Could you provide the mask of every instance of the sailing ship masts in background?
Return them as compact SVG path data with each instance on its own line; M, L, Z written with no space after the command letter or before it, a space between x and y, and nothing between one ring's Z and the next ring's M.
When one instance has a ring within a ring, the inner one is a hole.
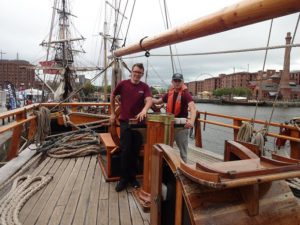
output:
M58 40L47 42L42 42L41 45L46 45L50 44L63 43L65 42L66 43L73 41L78 41L86 39L82 37L79 38L74 38L64 39Z
M115 58L143 51L166 46L168 45L186 41L205 36L252 24L274 18L279 17L298 12L300 11L300 7L299 0L245 0L241 2L223 9L222 10L204 17L202 17L193 21L166 31L156 36L145 38L140 45L140 42L118 49L114 53Z

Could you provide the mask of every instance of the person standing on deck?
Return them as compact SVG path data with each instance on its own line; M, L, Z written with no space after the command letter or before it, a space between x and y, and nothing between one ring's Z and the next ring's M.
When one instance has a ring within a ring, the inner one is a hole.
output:
M142 144L142 137L140 133L131 129L129 123L129 119L136 119L141 124L145 123L146 114L152 103L152 96L151 91L148 85L140 80L144 73L144 69L143 64L137 63L132 66L132 69L130 79L121 81L112 93L110 102L111 110L110 122L114 123L116 118L115 109L115 99L117 95L120 95L120 103L121 101L120 110L120 139L121 161L121 177L115 189L118 192L124 190L130 182L132 187L137 188L140 186L138 181L136 179L137 164L139 152Z
M156 104L167 103L166 111L175 115L175 118L185 118L185 123L183 128L176 129L175 134L175 140L178 147L180 151L180 155L184 162L187 162L188 137L189 133L189 129L194 127L194 125L196 114L196 107L191 95L184 84L183 74L175 73L172 77L172 86L167 93L158 99L152 99L153 103ZM188 119L188 108L190 111L190 116ZM175 122L176 124L176 119Z

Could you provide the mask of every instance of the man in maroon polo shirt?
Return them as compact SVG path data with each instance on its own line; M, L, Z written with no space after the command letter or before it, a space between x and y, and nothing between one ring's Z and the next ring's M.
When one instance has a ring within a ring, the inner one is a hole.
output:
M117 95L120 95L120 100L121 104L120 107L121 111L119 121L120 119L120 139L121 161L121 177L115 189L118 192L124 190L129 182L135 189L140 186L136 179L137 163L139 151L142 143L141 142L142 137L140 133L131 129L129 125L129 119L137 119L138 123L145 123L146 114L152 103L152 97L150 89L148 85L140 80L144 73L144 69L143 64L137 63L132 66L132 69L130 79L121 81L114 90L111 95L111 111L110 122L114 123L116 118L115 111L115 99Z

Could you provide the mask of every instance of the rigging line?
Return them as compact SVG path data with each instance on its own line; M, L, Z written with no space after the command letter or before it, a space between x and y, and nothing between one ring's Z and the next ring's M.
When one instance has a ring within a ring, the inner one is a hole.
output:
M111 50L112 52L115 48L116 37L117 31L117 27L118 19L120 11L121 0L119 0L119 4L118 8L115 8L115 18L114 29L113 42L112 40ZM115 7L117 7L117 0L115 0Z
M125 47L126 42L129 29L131 22L131 18L132 20L133 13L135 6L136 0L134 0L134 1L130 17L126 32L123 44L122 43L122 47Z
M288 47L300 47L300 43L298 44L281 45L266 47L261 47L255 48L241 49L235 50L221 51L209 52L195 53L177 54L173 54L173 56L201 56L208 55L223 54L238 53L256 51L260 51L268 49L270 50L283 48ZM169 54L151 54L151 56L160 57L168 57L171 55ZM127 59L143 57L145 55L138 55L136 56L126 57L122 57L123 59Z
M54 109L58 107L63 103L67 101L72 97L78 93L83 89L86 84L90 82L91 84L94 81L101 75L110 67L111 67L114 61L112 61L108 66L92 78L91 80L87 81L83 84L75 91L73 91L70 95L70 96L63 100L62 100L55 105L50 111L53 112Z
M169 49L170 53L172 68L173 74L175 73L175 69L174 65L173 54L171 45L169 45ZM165 13L166 25L167 29L169 29L168 18L167 9L166 0L164 0L164 9Z
M164 15L161 4L161 1L159 0L159 4L161 13L162 19L164 26L165 28L166 26L164 18Z
M119 36L121 29L124 18L124 17L123 15L120 23L119 30L117 33L117 37L119 37ZM124 15L125 15L128 3L128 0L126 2L125 8L123 14Z
M147 57L147 59L146 63L147 61L146 66L146 70L145 79L145 83L147 83L148 74L149 62L149 57Z
M278 100L279 92L281 84L280 85L281 81L280 80L278 87L277 86L277 91L275 99L273 103L272 110L271 114L270 115L269 122L266 129L266 132L268 132L269 128L269 123L271 122L273 115L277 100ZM292 37L291 42L291 46L292 46L295 39L295 36L298 28L300 17L300 12L298 18L298 19L295 26L294 33L294 37ZM284 68L286 68L288 62L287 57L289 56L286 56L291 54L290 53L292 49L292 47L289 47L289 49L287 54L285 54L284 63Z
M47 50L46 55L46 61L48 61L49 57L49 53L51 45L51 41L53 30L55 18L56 12L55 14L56 10L57 0L55 0L53 6L51 22L50 31L48 42ZM44 74L42 88L42 96L41 101L43 102L45 100L44 97L46 77L46 74Z
M270 25L268 38L267 43L267 47L269 47L269 44L272 30L273 20L272 18L271 21ZM262 77L264 72L266 60L267 59L268 49L266 49L264 59L262 71L261 75ZM256 105L254 113L253 122L256 118L257 110L258 106L258 102L259 94L257 94L256 99ZM262 82L260 82L259 89L260 90L261 90L261 86ZM253 126L253 123L252 124Z
M176 56L180 70L181 73L183 73L182 70L182 68L179 56ZM170 14L168 9L167 7L167 11L169 18L170 25L172 28L172 24L170 18ZM174 46L176 54L178 53L177 45L175 43ZM176 63L174 63L174 64L176 68ZM176 70L177 72L177 67Z
M151 67L157 76L167 88L168 86L168 85L165 81L165 80L161 78L161 77L151 64L150 65Z

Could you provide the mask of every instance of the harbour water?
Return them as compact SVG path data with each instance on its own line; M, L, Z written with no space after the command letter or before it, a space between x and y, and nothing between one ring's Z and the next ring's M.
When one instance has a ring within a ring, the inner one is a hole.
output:
M209 124L205 124L205 131L202 124L202 132L203 148L207 149L220 154L223 154L224 148L224 140L233 140L233 133L232 129L227 128ZM196 105L198 111L223 114L232 116L241 117L253 118L255 111L256 106L248 106L228 105L206 104L202 104L200 103ZM271 122L285 123L283 122L288 121L295 117L300 117L300 108L284 108L276 108L275 107ZM256 114L256 119L261 120L265 120L269 121L272 110L272 107L258 107ZM268 137L267 140L266 148L271 151L275 150L275 142L274 138ZM206 120L213 120L229 124L233 124L232 120L221 118L207 116ZM280 129L270 129L270 132L278 133ZM262 126L255 126L256 131L264 127ZM286 149L288 148L289 142L286 142ZM189 140L193 142L195 140L191 139Z

